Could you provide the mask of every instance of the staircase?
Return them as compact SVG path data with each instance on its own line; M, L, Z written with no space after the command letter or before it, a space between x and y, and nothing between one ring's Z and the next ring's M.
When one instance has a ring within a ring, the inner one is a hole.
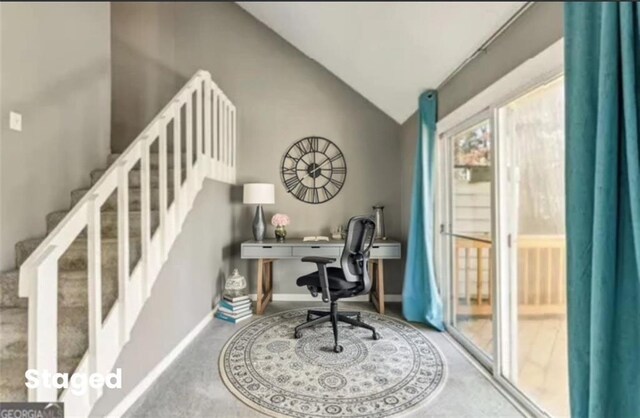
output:
M88 277L87 267L88 263L86 232L82 232L61 258L58 265L58 359L60 372L70 373L75 370L88 347L87 331ZM27 389L24 383L24 374L27 369L27 298L18 297L19 270L0 274L0 376L0 401L27 401ZM103 320L117 299L118 283L117 265L118 261L117 234L117 196L113 195L103 206L101 216L102 280L102 314ZM130 236L140 242L140 187L130 180L130 197L138 196L130 201L129 214ZM20 266L42 242L42 238L22 241L16 245L16 265ZM46 216L47 234L51 232L70 211L57 211ZM90 189L81 189L71 192L71 207L75 206ZM159 222L157 198L152 208L152 232L156 232ZM130 259L135 267L140 260L139 246L130 246ZM96 170L90 174L93 186L105 170ZM108 161L111 165L119 155L111 154ZM152 196L158 196L158 186L151 188ZM139 176L139 170L135 170L129 177ZM151 160L157 166L158 159L156 154ZM169 189L173 190L173 183L169 183Z
M24 373L28 369L46 370L50 372L77 373L109 372L124 345L156 278L205 178L231 183L235 182L236 109L212 80L208 72L198 71L123 154L110 154L105 169L90 172L91 188L71 191L71 210L50 213L46 216L47 234L46 238L25 240L16 244L16 264L20 269L0 274L0 401L64 401L68 416L87 416L101 394L102 390L90 390L85 396L46 388L26 389Z

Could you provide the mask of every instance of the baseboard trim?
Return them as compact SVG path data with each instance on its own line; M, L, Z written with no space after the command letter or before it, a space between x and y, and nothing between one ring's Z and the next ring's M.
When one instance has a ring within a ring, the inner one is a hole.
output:
M310 294L298 293L273 293L273 301L303 302L321 302L322 300L319 296L315 298ZM402 301L402 295L398 294L390 294L384 296L386 302L396 303ZM344 301L359 302L365 302L369 301L369 295L362 295L346 299ZM256 301L258 296L255 293L250 295L251 300Z
M173 362L182 352L195 338L213 318L218 305L216 300L215 308L206 315L171 351L112 409L112 411L105 416L110 418L121 417L146 391Z

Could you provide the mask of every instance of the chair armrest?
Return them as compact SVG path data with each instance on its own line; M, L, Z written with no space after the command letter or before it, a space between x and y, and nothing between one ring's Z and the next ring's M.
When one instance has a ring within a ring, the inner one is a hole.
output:
M321 257L309 256L307 257L303 257L300 261L307 262L312 262L316 264L318 270L322 292L322 298L325 303L330 301L330 296L328 280L327 271L327 264L333 263L335 260L335 258Z
M334 258L322 257L310 256L306 256L308 257L304 257L300 260L303 262L312 262L318 264L329 264L334 262L337 260Z

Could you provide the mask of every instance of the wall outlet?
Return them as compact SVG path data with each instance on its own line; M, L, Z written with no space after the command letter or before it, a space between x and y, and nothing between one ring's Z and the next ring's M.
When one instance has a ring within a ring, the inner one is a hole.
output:
M16 131L21 132L22 130L22 115L18 113L12 111L9 116L10 122L10 129Z

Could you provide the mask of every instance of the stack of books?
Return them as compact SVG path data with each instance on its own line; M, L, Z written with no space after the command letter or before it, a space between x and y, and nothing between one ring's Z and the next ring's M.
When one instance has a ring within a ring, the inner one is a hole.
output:
M218 318L229 322L236 323L248 319L252 316L251 301L248 295L233 298L226 296L223 297L219 303L217 313L214 315Z

